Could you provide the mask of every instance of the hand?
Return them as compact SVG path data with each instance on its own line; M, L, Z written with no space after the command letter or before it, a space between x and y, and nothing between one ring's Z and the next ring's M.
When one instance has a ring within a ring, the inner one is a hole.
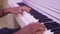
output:
M24 27L18 31L12 34L43 34L45 31L45 27L46 29L45 25L38 23L32 23L34 24L30 24Z
M20 13L21 14L24 12L18 12L21 11L25 11L30 12L31 8L30 8L26 6L18 6L20 7L11 8L7 8L4 10L6 14L7 13L18 14Z
M25 11L30 12L31 8L26 6L20 6L19 5L18 10L22 10Z

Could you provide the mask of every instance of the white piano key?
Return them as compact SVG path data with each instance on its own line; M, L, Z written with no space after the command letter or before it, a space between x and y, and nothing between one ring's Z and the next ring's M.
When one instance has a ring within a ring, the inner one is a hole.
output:
M38 20L36 19L30 14L25 11L24 12L24 16L22 17L26 18L27 21L31 23L32 22L38 22Z
M38 20L36 19L31 15L25 11L24 11L23 15L19 14L16 16L15 17L18 23L21 27L22 28L27 25L29 24L38 22Z
M53 34L55 33L50 31L52 30L47 30L42 34Z

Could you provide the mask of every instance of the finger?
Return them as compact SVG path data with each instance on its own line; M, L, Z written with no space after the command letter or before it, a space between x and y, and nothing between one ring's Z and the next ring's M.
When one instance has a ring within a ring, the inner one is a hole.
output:
M31 8L30 8L26 6L20 6L20 10L30 12Z
M30 12L31 8L27 7L24 9L28 12Z

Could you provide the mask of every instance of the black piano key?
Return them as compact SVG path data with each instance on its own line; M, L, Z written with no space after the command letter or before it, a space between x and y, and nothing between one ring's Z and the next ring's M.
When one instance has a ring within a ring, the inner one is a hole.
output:
M51 31L54 32L60 32L60 27L54 27L56 28L52 28Z
M37 11L33 9L32 9L30 13L31 13L31 16L32 14L35 18L40 19L49 18L45 16Z
M59 32L54 32L54 34L60 34L60 30Z
M54 22L50 23L44 23L44 24L47 28L48 29L57 28L55 27L60 27L60 25L58 23Z
M39 23L40 22L46 23L47 21L47 23L54 20L49 19L39 19Z

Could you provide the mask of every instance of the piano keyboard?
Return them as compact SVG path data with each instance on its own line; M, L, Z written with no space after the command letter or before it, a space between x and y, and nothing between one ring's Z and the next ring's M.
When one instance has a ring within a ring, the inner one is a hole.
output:
M60 24L51 19L44 15L40 13L32 8L31 13L30 11L31 15L33 15L37 20L38 18L40 23L44 23L44 24L47 28L47 30L52 30L50 31L55 33L53 34L60 34ZM22 3L17 3L22 6L23 5L28 6L26 4Z
M53 34L59 34L60 32L60 24L49 18L42 14L37 12L36 10L32 9L30 13L37 19L39 19L39 23L40 22L44 23L48 30L52 30L50 31L55 33Z

